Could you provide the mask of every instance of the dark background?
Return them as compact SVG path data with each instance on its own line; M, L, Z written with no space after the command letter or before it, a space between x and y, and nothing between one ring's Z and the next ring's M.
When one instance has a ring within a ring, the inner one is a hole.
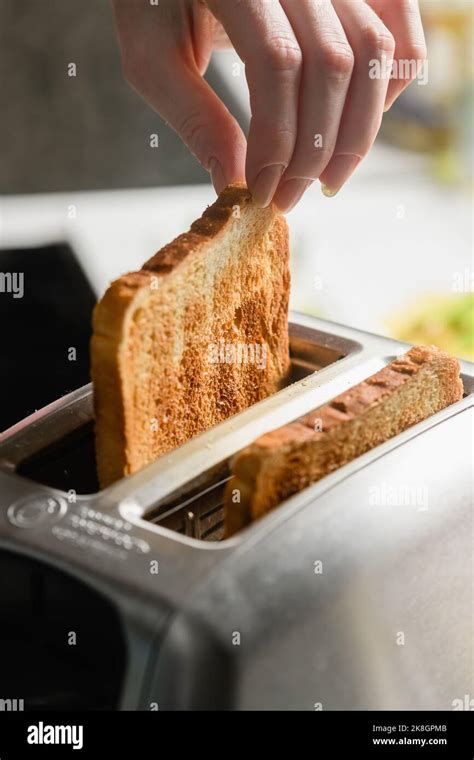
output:
M130 87L123 78L111 7L108 0L0 0L0 194L113 188L208 182L209 177L175 134ZM212 66L206 77L231 108L236 105L229 100ZM149 135L158 132L160 140L159 156L150 161ZM68 65L71 61L77 65L77 77L68 77Z

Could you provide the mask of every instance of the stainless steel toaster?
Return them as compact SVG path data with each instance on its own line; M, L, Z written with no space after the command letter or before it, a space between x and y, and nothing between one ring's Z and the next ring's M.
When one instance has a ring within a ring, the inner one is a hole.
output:
M408 345L293 312L290 323L292 382L286 388L204 433L129 477L100 492L95 475L92 393L90 384L60 399L0 435L0 640L1 697L24 699L25 709L66 708L164 710L219 709L387 710L392 709L450 709L467 694L474 695L472 650L473 632L472 440L473 366L462 361L465 396L461 401L416 425L286 501L281 506L231 539L223 540L222 495L232 456L261 434L301 416L377 371L406 349Z

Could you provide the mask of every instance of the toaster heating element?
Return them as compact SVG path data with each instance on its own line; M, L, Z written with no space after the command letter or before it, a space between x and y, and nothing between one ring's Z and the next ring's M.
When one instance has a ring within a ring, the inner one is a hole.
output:
M223 493L232 456L260 435L300 417L376 372L408 348L405 344L302 315L290 315L291 382L274 395L205 432L135 474L99 491L95 470L92 389L89 385L64 397L0 435L0 582L3 689L15 691L15 664L6 653L20 641L31 662L21 679L22 694L0 694L0 698L24 696L26 709L79 707L144 709L311 709L321 703L325 709L450 709L451 701L472 691L472 556L470 478L470 434L473 382L472 365L463 361L464 399L411 428L296 495L231 539L223 539ZM85 673L100 684L92 703ZM78 631L75 646L66 644L70 631ZM404 646L396 645L399 632L404 632Z

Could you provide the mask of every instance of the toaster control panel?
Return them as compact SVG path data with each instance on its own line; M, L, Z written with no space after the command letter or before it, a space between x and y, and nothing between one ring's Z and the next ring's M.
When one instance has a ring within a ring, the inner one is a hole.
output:
M59 540L73 545L81 549L92 550L108 557L122 560L127 559L131 556L147 554L150 550L149 543L133 534L133 526L128 522L82 504L75 508L70 510L64 521L52 527L52 534Z

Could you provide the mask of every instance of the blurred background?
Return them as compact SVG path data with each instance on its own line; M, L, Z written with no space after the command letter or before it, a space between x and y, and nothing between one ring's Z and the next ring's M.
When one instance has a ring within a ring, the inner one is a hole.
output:
M24 297L15 299L0 286L0 315L4 336L0 366L1 390L15 400L0 415L0 430L48 401L88 381L89 316L92 305L113 277L137 268L160 247L185 229L215 197L209 178L171 130L123 80L109 0L0 0L0 273L24 271ZM434 343L463 358L474 359L472 179L473 153L473 3L469 0L421 0L429 54L428 74L413 84L386 116L375 148L337 198L323 198L317 182L289 215L292 252L292 307L333 321L419 343ZM241 123L248 127L249 111L244 69L233 51L216 52L206 77ZM69 76L70 64L75 63L76 76Z

